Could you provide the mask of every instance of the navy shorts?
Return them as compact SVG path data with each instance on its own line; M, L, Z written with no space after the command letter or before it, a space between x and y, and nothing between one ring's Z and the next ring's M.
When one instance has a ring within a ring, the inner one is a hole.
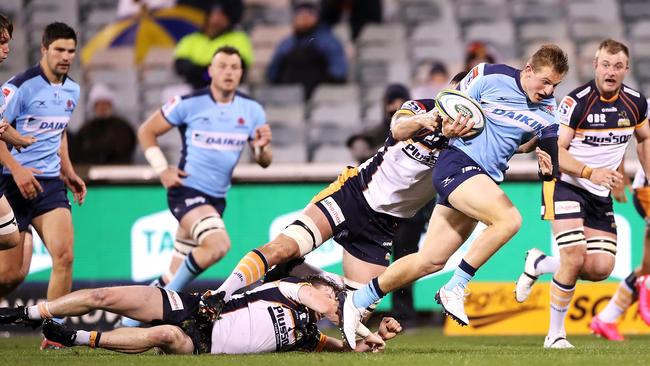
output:
M356 172L356 168L350 168L327 188L317 195L313 201L320 210L324 213L333 229L333 239L349 253L355 257L365 262L385 266L389 266L392 250L392 244L399 219L387 214L375 212L367 203L362 193L364 188L361 176L350 174Z
M553 213L545 215L548 208L545 203L546 200L551 201L551 197L545 197L546 190L543 190L542 201L542 218L558 220L565 219L580 218L584 220L584 226L587 227L608 232L617 234L612 201L611 197L603 197L595 195L583 189L562 181L556 181L552 196L553 208Z
M10 175L3 175L0 181L0 189L6 197L14 212L15 217L18 223L19 231L22 232L27 231L29 226L34 218L53 210L57 208L62 208L71 209L70 201L67 196L67 192L65 184L60 178L56 177L47 178L41 177L36 178L44 191L38 194L36 198L30 200L23 197L12 176Z
M215 208L222 218L225 210L226 203L225 198L219 198L208 195L198 190L184 186L170 188L167 193L168 206L173 215L179 222L185 214L196 207L203 205L209 205Z
M435 189L438 193L438 198L437 203L452 208L454 207L448 201L449 195L461 184L470 178L479 174L484 174L489 177L477 163L463 152L456 148L452 147L441 151L433 173L433 184Z

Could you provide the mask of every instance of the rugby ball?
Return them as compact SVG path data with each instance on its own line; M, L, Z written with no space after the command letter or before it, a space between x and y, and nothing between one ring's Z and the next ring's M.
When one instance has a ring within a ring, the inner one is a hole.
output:
M469 121L474 123L472 130L469 134L463 137L464 139L475 137L484 129L486 117L480 105L471 97L459 91L451 89L444 89L439 92L435 99L435 104L437 109L442 117L447 117L453 121L454 121L461 116L468 116L470 117Z

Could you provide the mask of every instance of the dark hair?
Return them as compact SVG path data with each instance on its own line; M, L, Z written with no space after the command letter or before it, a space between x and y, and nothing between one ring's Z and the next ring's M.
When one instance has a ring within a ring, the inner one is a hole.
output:
M462 72L459 72L452 77L449 83L451 85L456 85L465 77L467 73L464 71L460 71Z
M346 144L347 148L351 148L354 143L358 140L362 140L365 141L371 148L373 145L373 140L369 136L365 134L360 133L358 134L354 134L349 137L346 141Z
M535 71L539 70L540 67L550 67L559 74L563 75L567 73L569 69L568 58L567 54L558 46L553 44L544 44L533 54L529 61L530 64Z
M242 68L245 68L245 64L243 59L238 49L232 46L225 45L227 46L224 46L220 47L214 52L213 57L219 53L224 53L228 55L236 55L239 57L241 64Z
M7 30L8 33L10 38L12 37L13 29L13 25L11 21L4 15L0 13L0 32Z
M311 275L300 279L314 286L322 286L329 287L337 294L345 291L345 288L327 277L315 275Z
M60 22L55 22L47 25L43 31L42 42L42 47L48 48L50 44L59 39L73 39L77 44L77 37L76 33L73 28L64 23Z

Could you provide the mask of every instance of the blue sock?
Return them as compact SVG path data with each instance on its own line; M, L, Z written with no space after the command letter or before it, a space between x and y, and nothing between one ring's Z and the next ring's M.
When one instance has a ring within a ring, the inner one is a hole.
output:
M362 308L367 308L372 304L378 301L386 295L379 287L377 277L369 283L363 287L353 292L353 296L352 300L355 307Z
M463 259L454 273L451 279L447 283L444 287L445 290L452 290L456 285L460 284L464 288L466 288L469 281L473 278L475 273L478 270L470 265Z
M195 261L192 253L187 255L187 256L182 264L181 264L171 280L164 288L168 290L177 291L182 291L184 287L199 275L203 270Z
M52 318L51 320L56 323L60 325L64 325L65 323L65 318Z

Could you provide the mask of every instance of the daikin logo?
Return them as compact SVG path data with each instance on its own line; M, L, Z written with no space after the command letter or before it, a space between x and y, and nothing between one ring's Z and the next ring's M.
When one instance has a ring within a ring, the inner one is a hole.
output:
M150 215L144 216L135 221L131 230L131 272L132 280L138 282L150 280L160 275L165 271L173 253L175 235L178 225L177 221L167 209Z

